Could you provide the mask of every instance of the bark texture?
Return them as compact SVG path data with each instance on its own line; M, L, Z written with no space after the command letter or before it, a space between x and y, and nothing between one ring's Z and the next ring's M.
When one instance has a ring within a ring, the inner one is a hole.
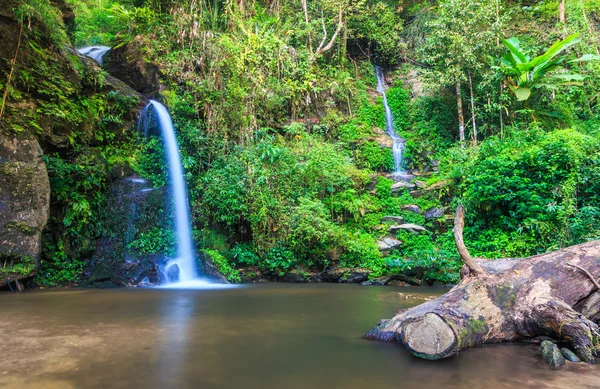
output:
M600 292L596 286L600 273L600 241L593 241L552 252L522 259L504 259L493 261L477 260L464 266L461 283L441 297L410 309L400 311L391 319L382 321L365 336L369 339L402 343L410 352L419 357L433 360L453 356L463 349L485 344L528 339L540 336L547 336L568 344L583 361L592 363L600 345L600 331L597 323L600 318ZM459 246L462 241L462 230L457 221L455 233L460 233ZM461 210L457 210L457 220Z

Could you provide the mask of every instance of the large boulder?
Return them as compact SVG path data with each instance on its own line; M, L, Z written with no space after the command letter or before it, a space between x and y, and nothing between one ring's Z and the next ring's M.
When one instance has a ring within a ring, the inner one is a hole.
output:
M145 56L145 52L147 45L141 37L136 37L134 40L120 47L109 50L104 56L103 60L106 68L111 75L121 80L138 92L149 97L154 97L158 95L160 88L159 75L160 73L157 65L147 60Z
M40 146L36 139L0 133L0 286L6 285L7 282L32 276L36 273L38 261L41 251L41 234L48 220L49 215L50 185Z

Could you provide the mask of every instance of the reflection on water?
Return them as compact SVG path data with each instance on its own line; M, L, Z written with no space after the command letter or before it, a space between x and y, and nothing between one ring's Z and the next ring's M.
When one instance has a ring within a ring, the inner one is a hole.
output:
M425 296L440 294L441 290L321 284L311 285L293 285L277 284L215 290L105 290L39 291L20 294L0 294L0 387L27 389L62 388L247 388L251 389L400 388L600 388L600 369L596 366L570 364L566 370L556 372L546 369L536 357L534 346L524 345L491 346L462 352L458 357L436 362L418 360L396 345L365 341L360 337L381 318L391 316L397 310L421 302L404 295Z

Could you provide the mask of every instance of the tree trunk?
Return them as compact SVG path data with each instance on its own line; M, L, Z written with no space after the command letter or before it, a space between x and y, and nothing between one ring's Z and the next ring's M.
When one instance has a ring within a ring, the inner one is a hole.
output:
M560 23L565 23L565 0L561 0L561 1L559 5L559 19Z
M462 144L465 140L465 124L462 103L462 97L460 80L457 78L456 86L457 106L459 125L459 139Z
M369 339L401 342L412 353L421 358L434 360L455 355L461 350L479 345L548 336L568 344L583 361L592 363L600 341L600 331L596 323L600 318L600 293L594 279L600 275L600 241L593 241L552 252L523 259L504 259L493 261L478 260L469 265L468 258L461 275L462 281L445 295L416 307L400 311L391 319L382 321L365 336ZM460 235L459 250L462 239L462 212L459 207L455 221L455 234ZM483 269L479 272L471 270L472 266L479 266Z
M475 109L474 93L473 90L471 73L469 70L468 75L469 84L470 92L470 101L471 105L472 123L473 130L472 137L472 142L475 146L477 143L477 136L478 138L476 122Z

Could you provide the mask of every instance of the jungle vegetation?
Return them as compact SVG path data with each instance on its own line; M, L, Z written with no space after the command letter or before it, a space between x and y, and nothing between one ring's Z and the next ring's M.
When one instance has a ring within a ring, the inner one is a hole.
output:
M427 218L406 208L410 204L424 210L440 208L449 216L459 203L467 208L466 240L474 255L491 258L528 256L600 237L600 68L599 53L600 1L459 0L68 0L75 10L75 22L67 27L56 18L51 35L57 45L135 47L140 59L159 67L161 88L156 94L169 108L177 129L191 201L195 238L199 247L211 251L231 280L239 280L238 268L275 272L323 270L334 266L370 269L373 276L420 269L426 282L456 283L460 265L446 217ZM76 280L84 266L92 240L104 235L101 219L110 174L90 159L103 158L111 164L126 164L159 188L167 183L160 141L140 142L133 137L107 142L106 153L68 161L59 155L46 156L52 173L53 198L64 203L65 213L51 223L65 233L51 238L45 247L40 283L58 285ZM406 190L392 191L393 181L385 175L393 168L392 152L377 142L377 129L386 128L382 98L375 90L374 63L385 67L390 87L387 92L397 134L406 139L405 169L428 174L416 178L427 188L416 199ZM67 96L55 100L76 124L97 118L118 120L118 111L129 102L110 96L90 109L69 109ZM404 243L401 248L382 256L376 241L389 234L381 217L393 215L429 229L423 234L400 232L396 237ZM166 251L169 244L169 225L162 231L137 237L136 245ZM91 142L83 135L72 140L73 151ZM31 7L50 6L49 0L26 0ZM82 248L65 254L65 243Z

